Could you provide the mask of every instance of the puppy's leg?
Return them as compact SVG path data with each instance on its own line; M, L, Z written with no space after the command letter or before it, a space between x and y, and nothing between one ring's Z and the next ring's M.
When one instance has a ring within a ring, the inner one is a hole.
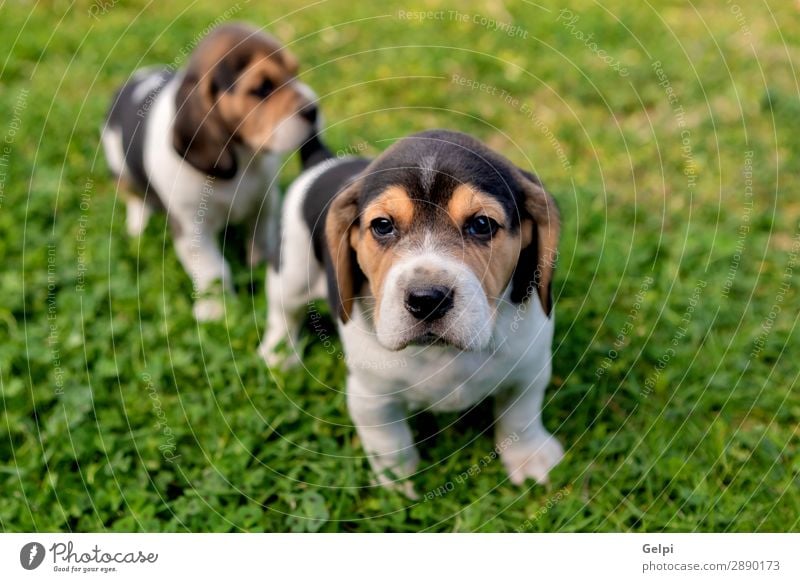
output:
M347 399L349 412L379 483L387 488L399 491L412 499L418 498L411 481L406 480L415 473L419 460L419 454L413 442L412 434L407 421L406 410L402 403L394 398L375 394L369 388L369 383L350 373L347 382Z
M254 215L249 222L250 236L248 243L247 256L249 266L254 267L264 262L275 253L271 251L277 247L280 234L280 224L278 219L280 215L281 196L278 188L273 186L269 189L263 208L254 210Z
M252 268L257 266L266 261L268 256L270 229L269 219L265 212L261 212L259 215L251 220L248 225L250 232L247 250L247 259L248 265Z
M514 388L498 396L495 407L497 420L496 431L497 447L512 483L521 484L529 477L541 484L547 483L549 471L558 464L563 457L563 447L543 426L541 412L541 403L550 378L550 370L541 370L533 373L534 380L525 388Z
M306 193L306 185L299 180L290 187L283 205L281 222L272 219L280 216L277 208L280 204L276 189L272 189L269 194L270 216L267 227L272 237L274 233L279 233L279 240L268 239L270 263L267 274L267 317L265 335L259 347L259 353L268 365L272 367L279 365L286 367L299 363L297 348L298 335L311 300L324 295L324 289L319 288L323 280L323 271L314 253L311 233L303 218L302 209ZM291 352L287 357L277 353L278 345L285 340Z
M146 203L143 199L135 195L130 194L126 196L126 229L129 236L133 237L137 237L141 235L145 229L150 218L153 212L152 207Z
M267 278L267 317L265 335L258 349L261 356L269 367L282 366L287 368L300 363L298 351L299 332L308 307L314 295L312 287L322 274L314 262L305 264L294 260L288 262L283 255L280 260L284 267L280 272L271 265L268 269ZM278 346L285 340L290 353L286 357L278 352ZM287 249L287 253L294 254Z
M136 237L142 234L153 212L152 207L146 203L143 197L134 191L129 179L129 172L125 163L125 155L122 143L122 133L120 128L104 125L101 134L101 138L107 162L110 170L117 180L117 192L123 193L126 204L126 230L129 236Z
M195 318L199 321L219 320L224 314L224 305L221 297L212 293L212 284L217 281L221 282L224 291L233 293L231 273L229 266L221 253L217 239L217 233L208 224L185 221L179 221L170 216L170 221L178 257L193 281L195 299L193 310Z

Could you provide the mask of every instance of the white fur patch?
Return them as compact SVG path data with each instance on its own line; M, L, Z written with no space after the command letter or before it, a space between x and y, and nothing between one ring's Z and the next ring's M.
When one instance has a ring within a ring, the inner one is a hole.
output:
M126 229L129 236L136 237L142 234L152 214L152 209L143 200L136 196L132 195L126 199Z
M132 93L132 100L137 103L142 103L150 93L160 87L164 81L163 75L155 72L141 71L142 75L138 72L135 78L138 82L141 77L143 77Z
M310 123L306 120L302 118L297 114L284 118L277 126L272 133L267 136L264 141L264 145L270 150L275 153L287 153L295 150L308 138L311 128Z
M436 160L435 156L424 156L420 162L420 179L423 189L428 193L432 187L436 177Z
M254 149L267 148L273 153L282 154L291 152L299 148L309 136L313 129L319 129L319 118L314 126L307 120L302 117L298 111L280 121L271 133L260 137L260 143L250 144ZM292 88L312 102L316 102L317 96L312 89L302 82L294 82Z
M377 339L387 349L401 349L425 333L430 333L461 349L481 349L486 347L491 339L493 323L492 311L480 282L473 272L461 262L429 250L398 261L391 268L384 282L376 329ZM409 287L421 285L441 285L452 289L454 297L453 308L439 320L425 324L413 317L405 307L405 298ZM424 276L415 275L417 271L426 272Z
M124 176L125 172L125 160L122 142L122 138L121 129L107 125L102 128L101 138L106 159L110 169L118 177Z

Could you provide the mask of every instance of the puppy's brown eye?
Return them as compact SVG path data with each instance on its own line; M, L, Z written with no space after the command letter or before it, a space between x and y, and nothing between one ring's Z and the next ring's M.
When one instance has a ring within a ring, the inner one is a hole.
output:
M384 218L376 218L370 222L370 227L374 235L379 238L385 238L395 234L395 227L391 220Z
M478 215L471 218L465 223L464 228L465 233L470 236L482 239L489 239L496 233L500 225L493 219L483 215Z
M263 99L269 96L274 89L273 83L268 79L264 79L261 84L254 89L250 91L251 94L259 98Z

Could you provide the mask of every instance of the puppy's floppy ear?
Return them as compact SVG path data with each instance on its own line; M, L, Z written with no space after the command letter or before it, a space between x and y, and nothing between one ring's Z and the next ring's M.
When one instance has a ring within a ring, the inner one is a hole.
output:
M331 308L345 324L351 316L355 296L363 285L365 278L358 265L356 253L351 243L351 232L358 227L358 201L362 186L359 178L335 195L327 214L325 226L326 252L329 258L326 262L329 299Z
M226 130L215 105L219 90L216 86L217 80L213 74L207 74L202 78L195 72L188 70L178 89L176 96L176 112L173 129L173 145L178 154L198 170L214 177L226 179L234 177L237 172L237 163L232 148L230 132Z
M516 303L520 303L528 299L532 293L536 292L545 313L549 316L552 309L552 301L551 286L558 252L557 248L560 229L559 213L555 200L544 189L538 178L531 173L520 170L516 175L523 193L524 209L520 209L522 214L522 229L533 229L522 233L524 241L530 241L522 249L517 266L512 278L511 300Z

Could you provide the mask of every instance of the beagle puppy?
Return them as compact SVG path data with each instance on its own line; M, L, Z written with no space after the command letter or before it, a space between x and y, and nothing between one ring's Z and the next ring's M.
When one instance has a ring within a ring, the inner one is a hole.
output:
M280 259L269 264L267 333L259 349L269 364L280 363L279 345L284 338L294 342L309 301L328 290L328 299L337 319L348 370L346 390L349 411L378 481L413 496L413 488L406 478L414 474L419 460L406 417L414 410L455 411L466 409L492 395L495 401L497 450L512 482L521 483L528 477L544 484L550 470L563 458L562 446L543 426L540 404L551 375L551 351L554 323L551 289L560 226L557 206L536 176L520 169L469 135L436 129L402 139L373 161L361 158L336 159L325 153L292 184L284 205Z
M139 70L117 92L101 133L108 165L120 183L128 187L126 199L126 227L131 237L141 234L153 209L166 209L178 257L192 279L195 291L194 316L199 320L217 319L224 313L220 294L211 290L216 281L230 291L232 274L219 248L218 235L228 223L244 223L249 230L248 259L251 266L266 258L271 230L277 234L276 219L280 202L276 182L280 154L296 150L315 131L318 116L314 93L296 78L298 60L274 39L254 27L243 24L227 24L216 28L197 45L184 70L156 67Z

